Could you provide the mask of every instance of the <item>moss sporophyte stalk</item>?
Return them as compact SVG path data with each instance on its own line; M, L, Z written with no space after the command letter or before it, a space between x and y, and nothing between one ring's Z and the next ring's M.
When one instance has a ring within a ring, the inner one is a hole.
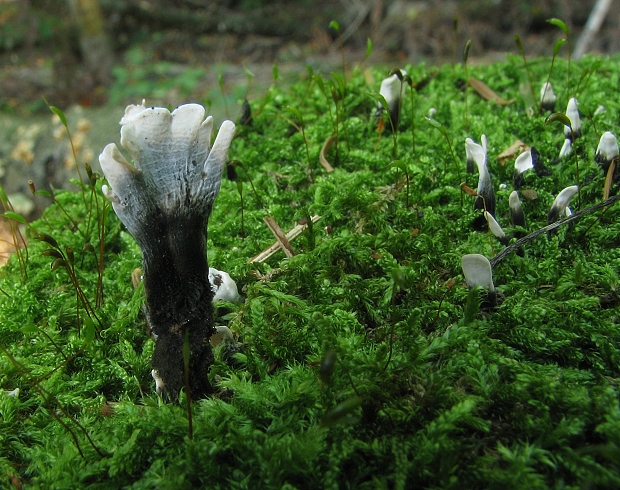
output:
M105 179L92 170L74 191L33 189L35 199L48 192L55 202L33 223L21 216L3 191L0 197L17 243L29 242L0 272L0 485L29 488L516 488L620 488L620 280L620 220L617 161L619 59L586 57L569 63L561 57L533 59L512 55L495 65L403 66L397 129L387 138L376 131L382 79L397 76L382 67L326 75L315 73L287 87L277 72L264 97L247 100L243 125L224 121L213 141L211 120L197 103L170 110L131 105L122 119L121 144L106 146L100 159ZM578 125L568 100L579 99L580 138L566 137L565 127ZM275 243L265 219L289 240L288 259ZM558 112L549 120L551 86L551 82ZM497 95L487 99L477 96L484 85ZM238 175L220 179L226 162ZM455 83L467 77L473 91ZM557 158L567 140L572 150Z

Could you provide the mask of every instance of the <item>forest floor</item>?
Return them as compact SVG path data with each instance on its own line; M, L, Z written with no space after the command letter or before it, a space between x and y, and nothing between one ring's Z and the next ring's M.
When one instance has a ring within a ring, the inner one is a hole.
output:
M380 65L389 69L411 64L439 65L462 60L462 48L469 38L472 42L468 64L487 64L505 59L508 53L518 54L514 35L520 36L528 57L550 55L562 32L544 20L556 16L568 19L574 43L592 7L593 2L546 2L532 11L499 2L415 2L386 2L385 14L380 24L370 26L363 24L347 38L343 49L324 19L317 20L310 26L305 41L285 37L220 33L192 37L192 33L172 29L152 33L116 51L110 87L91 89L79 66L79 59L56 46L18 46L0 53L0 115L4 129L0 136L0 181L7 194L30 198L27 182L32 179L40 189L51 179L49 169L41 170L40 166L55 167L53 184L58 187L69 187L69 178L75 178L68 141L62 137L62 130L45 105L45 100L67 112L71 131L85 121L89 128L80 135L77 159L97 167L97 156L106 143L118 140L118 122L127 104L138 103L145 97L149 104L173 107L192 99L207 105L218 126L224 118L237 119L243 99L262 98L274 78L276 64L280 83L292 83L308 75L309 68L318 73L341 71L344 61L347 71L363 63L367 66ZM592 47L597 53L612 54L618 50L620 41L617 19L620 9L616 4L610 11ZM12 247L12 240L0 222L0 261ZM74 76L66 73L75 73L74 86L61 91L59 77ZM367 58L366 35L374 34L372 54ZM24 213L35 219L44 202ZM368 80L369 84L378 84L380 80ZM559 56L567 56L564 47ZM454 20L459 17L456 32ZM343 22L343 33L348 32Z

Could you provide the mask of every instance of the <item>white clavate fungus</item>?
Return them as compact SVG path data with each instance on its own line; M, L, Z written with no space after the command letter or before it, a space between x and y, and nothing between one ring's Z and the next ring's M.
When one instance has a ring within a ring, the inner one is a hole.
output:
M485 211L484 216L488 224L489 229L494 236L504 245L508 243L508 238L504 231L494 217L489 213Z
M153 369L152 368L151 374L156 384L156 393L159 395L163 394L165 390L165 385L162 379L159 375L157 370Z
M402 78L408 74L404 69L400 69L400 77L396 72L383 80L380 87L379 94L383 96L387 102L389 115L390 120L388 126L395 131L397 131L400 118L400 109L406 86ZM379 102L377 109L377 114L381 114L383 111L383 107Z
M523 173L528 170L534 168L531 150L527 150L518 156L515 161L515 167L513 179L513 184L515 189L519 189L521 187L525 184Z
M578 108L579 103L576 98L571 98L568 103L566 112L566 116L570 119L572 127L572 132L570 127L565 126L564 130L565 134L565 138L573 140L579 138L582 133L581 124L581 120Z
M562 159L566 157L572 153L572 143L571 139L567 138L566 138L560 151L559 155L559 159Z
M548 224L554 223L560 219L568 216L572 213L568 207L568 205L573 196L578 192L578 185L574 185L565 188L558 194L553 203L548 214L548 218L547 220Z
M497 295L493 281L491 264L487 258L480 254L467 254L462 257L462 268L467 285L471 288L481 286L487 290L489 302L494 306L497 302Z
M479 174L477 193L482 197L476 197L474 204L474 210L485 210L494 216L495 212L495 194L493 189L491 177L488 170L487 163L486 140L486 136L484 134L481 139L483 145L475 143L471 138L467 138L465 143L473 160L477 166Z
M231 330L226 326L215 326L216 331L210 338L210 342L213 346L217 346L225 342L233 342L234 338Z
M555 107L556 101L556 96L550 82L545 82L542 87L540 92L541 104L541 109L548 111L553 112Z
M218 301L225 301L233 303L237 303L241 301L241 296L239 295L237 286L235 282L228 273L209 267L209 280L212 286L213 294L214 292L213 301L214 303Z
M607 174L611 161L619 155L618 141L616 137L613 133L606 131L601 137L598 144L595 155L595 161L601 168L604 174Z
M127 151L133 162L128 162L115 144L108 144L98 158L109 185L102 186L103 193L111 201L114 211L142 249L143 279L146 301L146 313L156 341L152 364L159 391L165 388L171 399L175 399L185 384L184 348L189 343L189 386L192 397L199 398L212 391L207 375L214 358L208 339L215 333L212 299L214 294L210 283L206 249L207 224L220 184L230 145L235 132L235 124L224 120L211 147L213 119L205 116L205 108L198 104L185 104L170 112L167 108L145 106L144 102L140 105L129 105L121 121L121 144Z

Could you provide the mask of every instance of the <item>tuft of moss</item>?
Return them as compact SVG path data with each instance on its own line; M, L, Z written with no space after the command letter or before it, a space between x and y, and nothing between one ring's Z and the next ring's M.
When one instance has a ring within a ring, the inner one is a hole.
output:
M209 265L230 273L244 294L244 302L218 307L219 323L229 325L239 344L234 352L218 346L210 378L219 394L192 402L193 439L188 438L188 420L183 393L178 401L164 405L155 393L149 363L154 348L141 314L143 291L132 287L131 272L141 264L140 250L109 209L103 217L99 182L94 182L99 208L84 205L89 192L59 192L41 220L31 224L26 276L14 256L0 272L0 344L0 481L7 486L14 479L34 488L552 488L616 488L620 486L620 345L618 276L620 269L620 226L618 205L585 217L547 239L544 234L495 266L492 277L501 300L494 308L481 308L479 290L468 291L460 268L461 256L476 252L490 258L504 247L487 233L474 231L473 197L463 196L448 141L422 116L435 109L434 118L445 130L468 186L475 189L477 176L465 174L465 137L487 134L489 166L497 197L496 218L508 232L513 167L494 158L517 139L537 148L551 176L526 175L523 189L536 190L537 200L522 199L528 231L542 228L555 195L573 182L579 164L583 209L601 200L605 178L593 157L602 132L617 132L619 58L587 58L572 63L570 86L581 103L583 126L577 154L553 164L565 135L529 109L520 89L527 79L521 58L510 55L506 61L487 66L468 66L469 74L483 81L505 99L517 98L515 104L500 106L469 93L466 122L465 95L455 83L465 67L404 66L414 83L426 81L415 98L403 97L397 156L408 171L408 186L400 166L393 167L393 137L377 133L372 119L379 82L389 71L376 68L348 74L345 94L329 99L314 77L286 87L273 85L262 100L249 101L254 111L251 125L241 127L229 154L244 165L238 182L224 181L211 216L207 244ZM85 243L99 244L100 236L90 221L105 220L103 284L104 301L91 319L65 267L52 270L48 244L33 237L45 233L75 252L74 276L86 299L94 306L99 281L96 255L83 249ZM262 218L270 214L286 232L308 216L319 215L321 220L291 243L297 255L287 260L281 252L261 264L247 261L274 241ZM567 62L556 58L550 79L557 94L567 93ZM341 140L326 156L336 170L328 174L317 164L322 145L337 130ZM533 81L546 82L551 59L527 60ZM304 132L291 120L289 106L303 116ZM327 352L332 364L328 379L321 370ZM243 229L239 185L243 188Z

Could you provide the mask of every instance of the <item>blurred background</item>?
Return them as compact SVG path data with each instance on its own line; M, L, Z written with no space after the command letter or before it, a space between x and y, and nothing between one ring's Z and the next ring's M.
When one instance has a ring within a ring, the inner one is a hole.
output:
M344 46L348 63L357 65L362 60L370 37L374 48L369 61L374 64L396 65L425 62L432 64L452 62L461 55L463 43L472 39L471 57L488 62L503 58L505 52L517 52L514 35L519 35L528 56L551 55L553 43L563 34L546 20L555 17L566 22L574 43L583 28L596 0L477 0L453 1L361 0L304 0L282 1L250 0L0 0L0 108L6 112L27 113L45 109L44 97L52 104L64 110L74 104L86 107L109 103L122 105L151 94L171 105L191 99L211 98L220 81L227 87L247 82L245 68L255 75L256 90L271 78L273 62L278 62L282 76L294 77L308 65L327 72L340 66L340 40ZM620 5L612 1L605 21L589 47L600 53L616 53L620 44ZM339 31L329 24L332 20L338 23Z
M30 219L37 216L46 201L35 202L27 180L32 180L36 189L70 188L69 179L76 177L76 165L92 164L96 169L97 156L106 143L119 140L119 120L127 104L147 99L147 104L172 107L191 100L205 104L214 115L217 127L225 117L237 120L242 99L262 96L273 80L275 64L282 83L289 83L307 75L307 67L325 73L341 70L343 50L348 70L359 65L383 65L387 70L410 63L439 64L461 62L464 43L472 39L469 63L484 63L505 59L506 53L518 53L514 35L520 36L527 57L551 56L554 43L565 34L546 20L557 17L567 24L572 47L582 32L597 0L467 0L463 1L355 0L302 0L280 1L254 0L0 0L0 135L0 182L16 211ZM587 51L612 55L620 49L620 2L611 2ZM74 155L65 129L58 116L53 117L46 103L64 110L73 139ZM365 60L369 38L372 42L372 54ZM565 46L559 55L566 56Z

